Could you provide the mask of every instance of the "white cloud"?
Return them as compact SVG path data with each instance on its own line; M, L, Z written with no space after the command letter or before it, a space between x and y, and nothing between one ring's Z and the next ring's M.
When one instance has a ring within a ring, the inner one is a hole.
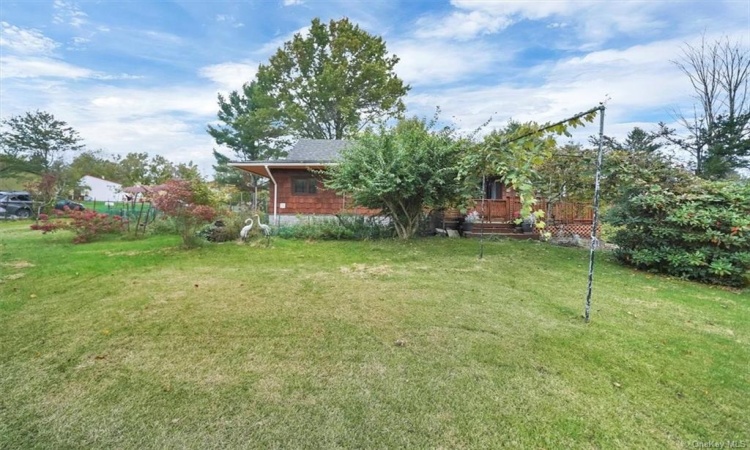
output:
M91 39L80 36L77 36L72 38L72 42L74 46L78 47L88 43L91 42Z
M28 57L6 56L0 60L0 79L34 79L38 78L57 79L88 79L111 80L138 79L142 77L127 74L107 74L71 64L59 59L44 56L36 57Z
M483 35L498 33L515 23L525 20L536 21L552 19L564 19L552 22L551 27L559 27L564 23L566 27L575 30L578 39L585 43L585 48L593 49L609 38L619 33L633 35L640 33L650 33L669 25L667 21L657 18L657 11L663 6L656 2L603 2L595 0L519 1L500 1L452 0L452 4L457 9L443 16L426 16L417 20L416 36L466 40Z
M253 62L228 62L202 67L198 72L201 77L209 79L218 85L223 90L236 90L241 88L243 84L254 79L257 72L258 64Z
M283 6L287 6L302 5L304 2L304 0L283 0L282 2Z
M53 6L55 10L55 14L53 18L53 23L62 24L66 23L76 28L79 28L88 22L87 17L89 16L81 10L76 3L70 1L58 0L54 0Z
M495 33L509 26L513 21L509 17L503 16L493 16L482 11L472 11L467 13L463 12L454 12L447 16L442 18L424 17L417 21L417 30L415 35L420 38L441 38L445 39L454 38L461 40L465 40L473 38L479 35Z
M476 76L488 71L499 60L504 60L513 55L509 52L502 55L482 44L464 45L433 40L429 41L407 40L405 41L394 41L388 48L401 59L395 69L400 78L413 85L437 85L449 83L465 78Z
M216 14L216 21L221 23L225 23L235 28L244 27L244 23L238 21L235 17L231 15L221 14Z
M215 162L211 150L214 142L204 130L176 117L164 115L157 118L147 117L141 118L109 119L93 118L78 123L70 122L86 139L87 146L91 148L103 148L109 153L122 155L135 151L148 153L152 155L161 155L171 161L178 163L185 163L192 161L197 164L204 174L210 174L211 164Z
M0 24L0 46L5 47L11 52L23 54L51 54L60 44L45 36L40 31L33 29L25 29L15 26L3 21Z
M218 108L214 92L202 86L182 86L150 89L101 87L93 89L82 98L76 98L72 91L52 102L51 108L65 110L72 114L69 121L85 138L87 145L93 148L103 148L112 153L124 154L134 151L143 151L153 155L161 155L176 163L192 161L198 165L204 174L210 174L213 161L211 150L214 142L205 131L205 124L216 115Z
M459 8L467 10L479 10L499 16L503 16L518 15L524 18L535 20L545 18L554 15L568 15L581 10L590 10L597 7L605 7L605 3L594 0L566 0L544 1L503 1L461 0L452 0L451 4Z
M523 87L502 83L479 86L474 84L451 89L432 90L409 96L407 100L408 106L423 115L429 115L435 106L440 106L445 118L455 118L459 127L465 130L473 130L492 116L494 121L491 127L503 125L508 118L524 121L531 120L539 122L560 120L595 106L607 96L611 97L607 114L607 128L623 129L617 124L633 122L633 117L645 114L660 116L659 120L670 121L672 109L690 100L690 87L688 81L669 61L680 44L679 40L670 40L619 50L609 50L593 52L581 57L565 59L553 64L532 67L521 72L518 76L528 75L528 79L537 79L540 73L545 74L541 81ZM577 133L584 137L594 133L591 126Z
M79 109L83 108L98 117L122 118L151 117L166 113L175 113L186 116L199 117L214 115L217 110L216 98L211 89L207 89L203 86L183 86L167 88L157 87L147 89L139 88L100 86L89 90L85 95L81 95Z
M0 79L17 78L36 78L40 77L51 78L91 78L95 76L95 72L91 70L73 65L60 60L44 57L37 57L21 58L13 56L6 56L0 60Z
M136 30L132 32L142 35L148 39L160 41L160 42L173 45L178 45L183 43L183 38L172 33L150 30Z
M586 6L587 2L553 1L527 1L497 2L462 0L455 0L451 2L458 10L442 16L427 15L417 20L415 35L424 38L437 38L467 40L481 35L496 33L503 30L515 22L522 19L536 20L559 14L570 12L581 6Z
M295 35L299 34L305 38L309 33L309 26L305 26L285 35L278 36L260 46L254 53L259 56L264 57L273 54L287 42L292 40Z
M9 79L0 83L0 95L3 99L3 115L13 115L36 109L48 111L80 132L87 147L92 149L101 148L106 152L123 154L136 151L144 151L152 155L159 154L176 163L194 161L207 176L212 173L211 166L214 162L211 150L215 143L205 131L206 123L215 118L218 109L215 93L204 85L196 85L133 87L119 87L86 80L76 80L73 84L67 80L37 79Z

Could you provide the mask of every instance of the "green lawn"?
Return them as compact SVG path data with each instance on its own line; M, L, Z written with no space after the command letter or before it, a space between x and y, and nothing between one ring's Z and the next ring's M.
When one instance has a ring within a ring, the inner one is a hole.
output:
M410 242L305 242L274 239L271 247L229 243L188 251L179 250L177 237L161 237L71 245L68 233L42 235L17 222L0 224L0 448L302 448L487 448L507 445L537 448L690 448L700 442L736 441L750 446L750 291L731 291L635 272L600 257L597 263L592 324L581 320L588 252L531 242L488 242L483 260L477 260L477 241L432 239Z

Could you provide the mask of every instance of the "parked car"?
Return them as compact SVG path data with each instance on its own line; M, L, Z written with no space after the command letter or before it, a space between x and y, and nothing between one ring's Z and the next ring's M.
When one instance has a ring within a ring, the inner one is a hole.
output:
M13 216L20 218L28 218L32 215L33 209L33 202L30 194L25 191L0 191L0 217L6 218Z
M58 201L57 201L54 207L57 210L63 210L67 206L71 210L81 210L81 211L85 209L84 205L81 204L68 199L63 199Z

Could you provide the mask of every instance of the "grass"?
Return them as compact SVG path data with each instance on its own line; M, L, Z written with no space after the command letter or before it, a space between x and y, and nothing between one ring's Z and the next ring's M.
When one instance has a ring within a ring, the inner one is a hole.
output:
M178 250L179 238L167 236L72 245L68 234L40 235L21 223L1 223L0 236L0 448L241 448L482 448L506 446L545 448L684 448L706 441L750 442L750 292L726 290L635 272L598 258L592 323L585 325L581 319L588 253L531 242L500 241L488 243L483 261L477 260L477 241L432 239L409 242L309 242L274 239L271 246L229 243L188 251Z

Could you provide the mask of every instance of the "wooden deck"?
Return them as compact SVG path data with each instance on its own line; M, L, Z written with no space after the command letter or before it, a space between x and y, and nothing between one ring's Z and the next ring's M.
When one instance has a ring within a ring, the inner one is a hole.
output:
M539 239L539 235L533 232L521 233L517 232L514 224L510 223L490 222L484 223L472 223L470 231L464 231L462 236L470 238L478 238L483 235L485 238L494 237L500 237L512 239Z

